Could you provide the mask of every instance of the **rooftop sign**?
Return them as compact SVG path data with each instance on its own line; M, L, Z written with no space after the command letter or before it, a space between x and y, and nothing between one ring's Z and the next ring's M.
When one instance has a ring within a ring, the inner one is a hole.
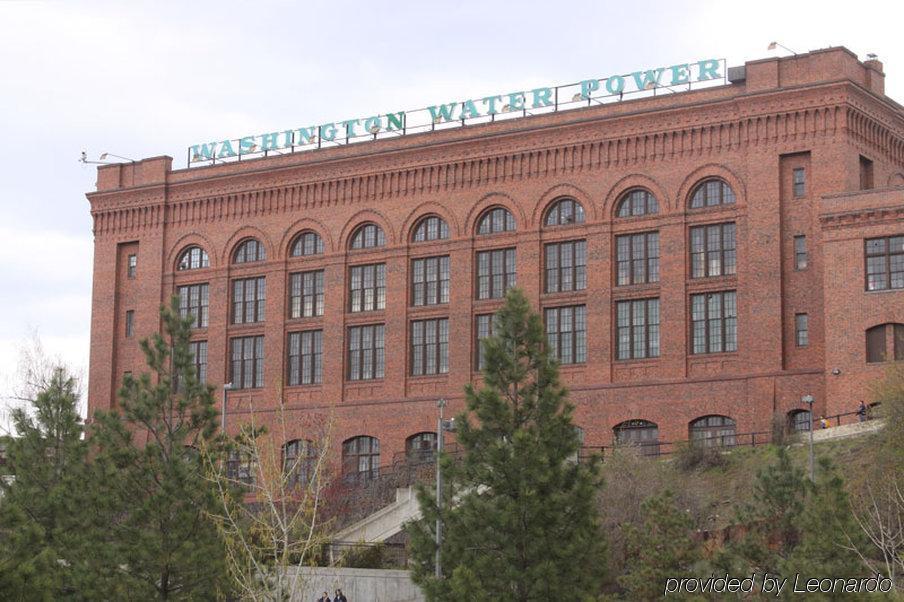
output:
M702 83L725 83L725 59L708 59L689 63L684 63L600 79L589 79L576 83L553 87L543 87L474 99L450 102L411 111L402 111L277 131L193 145L188 150L188 166L309 150L358 142L540 114L620 101L627 95L652 95L684 91Z

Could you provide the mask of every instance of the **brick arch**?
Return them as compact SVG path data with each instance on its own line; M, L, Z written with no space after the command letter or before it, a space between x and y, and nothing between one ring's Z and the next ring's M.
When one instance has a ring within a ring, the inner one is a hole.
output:
M314 231L320 236L324 243L324 252L331 252L335 251L334 243L329 230L325 225L318 221L307 217L298 220L290 225L284 232L278 248L280 259L288 258L290 255L290 246L301 232L307 230Z
M348 251L350 242L351 236L357 228L367 222L372 222L382 228L386 239L387 247L398 244L395 231L392 229L390 220L384 214L372 209L364 209L359 211L350 217L343 226L338 239L340 247L343 251Z
M564 197L569 197L573 198L583 206L585 212L586 222L599 220L597 204L592 201L592 196L582 189L571 184L564 183L555 185L546 190L540 197L533 210L531 226L535 228L543 228L543 217L553 202Z
M169 271L176 272L178 259L182 252L190 246L199 246L207 252L211 268L217 267L219 256L219 252L215 251L213 243L208 238L197 232L190 232L179 238L171 247L168 253L165 265Z
M616 204L624 193L634 188L644 188L650 191L655 196L660 208L659 215L670 213L674 207L669 198L664 187L657 180L642 174L630 174L620 179L611 187L604 200L603 215L615 220Z
M247 225L242 227L230 236L226 244L221 252L221 260L224 265L231 265L231 259L237 244L243 240L249 238L257 238L265 247L268 261L276 257L276 250L270 238L261 229Z
M516 231L523 231L529 228L530 225L524 213L512 197L504 193L496 192L486 194L482 197L473 205L468 213L465 223L465 231L469 237L476 235L477 219L488 209L495 206L504 207L512 213L516 221Z
M893 187L904 186L904 172L898 172L890 175L888 179L888 187Z
M412 233L415 226L421 219L430 215L436 215L442 218L449 225L450 231L450 238L456 238L462 235L460 224L458 220L452 212L446 207L440 203L433 201L427 201L420 204L410 212L403 222L400 232L400 240L405 241L406 244L410 242Z
M729 184L735 195L737 205L746 205L746 187L742 179L731 170L723 165L711 163L699 167L686 176L679 188L676 200L676 206L684 211L688 210L692 192L699 183L710 178L718 178Z

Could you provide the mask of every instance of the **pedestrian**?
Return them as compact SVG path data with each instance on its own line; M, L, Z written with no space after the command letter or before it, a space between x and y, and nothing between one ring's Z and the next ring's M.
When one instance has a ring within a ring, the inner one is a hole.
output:
M829 421L825 418L824 414L823 416L821 416L819 421L820 423L820 428L825 429L829 428Z
M328 594L328 592L324 591L322 597L321 597L316 601L319 602L332 602Z
M867 407L863 400L860 400L857 412L859 422L864 422L867 418Z
M341 589L337 589L334 596L333 601L334 602L348 602L347 599L343 593Z

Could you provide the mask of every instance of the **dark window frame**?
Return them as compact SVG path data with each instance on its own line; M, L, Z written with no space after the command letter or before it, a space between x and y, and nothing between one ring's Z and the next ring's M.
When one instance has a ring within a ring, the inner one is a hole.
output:
M447 374L449 370L449 319L445 317L412 320L410 324L409 361L409 372L411 376L433 376Z
M262 242L255 238L248 238L239 243L232 255L234 264L239 264L260 262L266 260L266 250Z
M343 478L368 480L379 476L380 464L380 443L378 438L365 435L359 435L345 440L342 444L342 470Z
M661 354L661 303L658 297L651 298L619 300L615 305L615 318L616 336L615 353L617 361L627 361L659 358ZM627 323L622 322L623 308L627 308ZM640 323L635 323L638 316L637 307L642 310Z
M792 196L797 199L806 197L806 169L803 167L797 167L792 169Z
M411 259L411 297L410 301L412 306L426 306L448 304L450 298L451 260L449 255L415 258ZM431 280L430 275L435 277Z
M689 241L691 278L696 279L737 275L737 229L735 221L720 223L691 226L689 230ZM703 238L698 238L698 233Z
M287 356L287 386L317 385L322 383L323 351L323 329L314 329L313 330L295 331L288 333L286 350Z
M551 356L558 360L561 365L568 365L587 364L587 324L586 305L579 305L560 306L544 308L543 315L547 346Z
M482 340L493 336L494 322L494 318L495 314L479 314L475 316L474 328L475 344L475 363L476 371L482 371L485 367L485 358L483 350Z
M322 237L315 230L303 230L297 234L291 245L290 257L303 257L316 255L320 255L324 253L324 245Z
M659 427L657 423L641 419L633 419L621 422L613 427L614 443L616 447L637 447L641 455L653 457L660 455Z
M807 270L809 261L807 246L806 245L807 239L806 235L796 235L793 237L794 243L795 270L800 271Z
M137 253L133 254L129 254L127 257L127 279L135 279L137 274Z
M348 326L347 347L347 380L354 382L380 380L385 377L385 324L365 324L365 325ZM365 343L369 345L365 348Z
M192 328L197 329L207 328L209 324L209 283L196 283L198 284L181 285L177 287L176 292L179 299L179 311L180 317L184 318L190 315L194 317Z
M236 325L245 324L260 323L265 320L266 310L266 276L255 276L246 278L236 278L231 281L231 324Z
M507 208L499 206L495 206L483 212L477 222L476 235L483 236L501 234L509 232L515 232L517 229L517 224L513 214Z
M287 478L289 487L305 486L312 481L315 475L319 451L312 441L305 439L293 439L285 443L282 448L283 461L282 466L283 473Z
M689 423L689 437L693 446L700 447L734 447L737 443L737 423L733 418L723 415L707 415L696 418Z
M208 356L208 340L200 340L198 341L190 341L189 346L189 350L191 354L192 362L195 369L195 373L199 383L205 384L207 380Z
M252 336L234 337L230 338L230 365L229 370L233 389L254 389L263 388L264 368L264 335L253 335Z
M689 204L689 208L694 210L703 209L707 209L727 205L732 205L736 204L736 196L730 185L723 179L716 177L704 179L695 186L691 194L691 200Z
M349 266L349 299L348 312L355 313L384 310L386 301L386 263L374 263L370 264Z
M501 249L490 249L477 251L475 261L476 281L476 298L479 300L503 298L507 290L517 285L517 256L515 246ZM495 261L495 257L502 257L500 264ZM496 269L501 264L502 271L498 273ZM487 269L485 274L482 270L484 265ZM486 261L482 263L484 257Z
M586 239L545 243L543 251L544 263L544 293L572 292L587 289L587 281L586 266L587 262ZM555 264L550 265L551 261Z
M289 274L289 319L296 319L318 317L323 316L324 310L324 269L301 272L294 272Z
M125 338L131 338L134 336L135 316L135 310L131 309L125 311Z
M660 276L660 259L661 253L659 239L659 230L616 235L615 240L615 276L616 286L629 286L641 284L651 284L659 282ZM638 267L642 268L642 275L638 275ZM623 254L627 252L627 257Z
M865 290L869 292L904 289L904 234L886 236L864 239L864 266ZM877 282L871 279L878 275L882 276L881 286L872 286ZM880 263L881 271L871 271L871 264ZM881 244L881 250L871 250L871 246L876 246ZM893 243L902 245L897 250L893 247ZM881 260L876 263L870 260ZM893 271L893 267L901 268Z
M653 193L645 188L640 187L636 187L628 190L621 195L616 205L616 218L629 218L640 217L648 215L654 215L659 213L659 206L658 201Z
M430 214L419 219L413 230L411 238L412 243L428 242L432 241L445 240L450 239L450 230L447 222L441 217L434 214Z
M563 197L553 202L547 210L543 222L544 227L556 227L577 225L585 223L585 211L581 203L570 197ZM563 211L567 207L569 211Z
M185 271L199 269L204 269L210 266L208 253L201 247L197 245L191 245L180 254L177 264L177 271Z
M717 353L733 353L738 351L738 335L737 331L738 321L737 290L728 290L701 293L690 295L690 325L691 355L701 355ZM694 305L695 299L702 299L704 315L702 319L694 319ZM714 349L713 340L713 322L719 322L720 342L719 349ZM719 316L715 318L711 316L710 300L715 297L719 297ZM704 345L702 350L698 350L696 334L698 323L702 323ZM728 315L725 310L730 307L733 311L732 315ZM730 304L726 302L729 296L733 299Z
M378 225L372 222L368 222L358 226L352 235L349 245L349 250L362 250L380 248L386 246L386 239L384 230Z
M805 347L809 345L809 322L807 313L795 313L795 342L797 347Z

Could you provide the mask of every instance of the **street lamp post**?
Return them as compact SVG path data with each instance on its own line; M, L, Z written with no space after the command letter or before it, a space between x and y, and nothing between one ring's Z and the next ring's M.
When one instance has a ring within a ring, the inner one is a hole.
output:
M442 579L441 557L442 533L442 499L443 483L440 457L444 449L444 433L454 431L454 418L449 420L444 420L444 408L446 404L446 399L438 399L437 404L439 411L437 426L436 476L436 499L438 512L436 525L435 578Z
M227 403L228 391L232 390L233 385L231 382L223 385L223 399L222 406L221 425L221 429L224 434L226 433L227 421Z
M809 475L811 482L815 481L814 460L813 437L813 409L814 397L809 394L802 397L801 401L809 406Z

